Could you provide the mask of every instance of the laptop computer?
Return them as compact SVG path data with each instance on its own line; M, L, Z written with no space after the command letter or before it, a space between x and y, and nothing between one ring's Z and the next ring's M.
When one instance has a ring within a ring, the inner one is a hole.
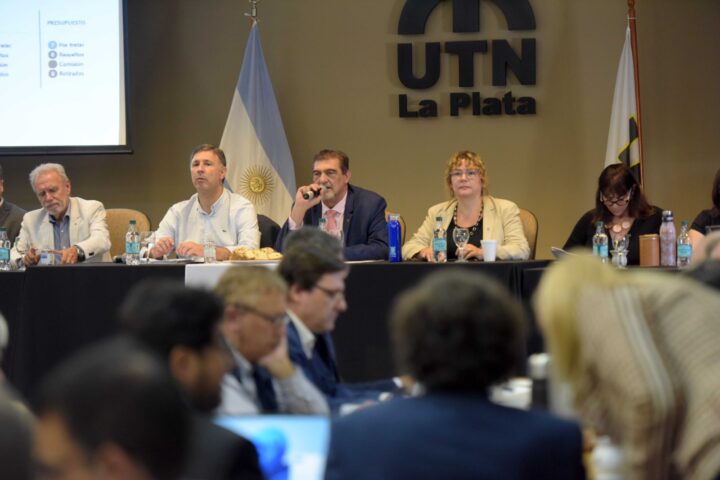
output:
M259 415L257 416L216 416L215 423L252 441L258 451L261 468L267 480L322 480L324 473L330 434L330 418L319 416L282 415Z

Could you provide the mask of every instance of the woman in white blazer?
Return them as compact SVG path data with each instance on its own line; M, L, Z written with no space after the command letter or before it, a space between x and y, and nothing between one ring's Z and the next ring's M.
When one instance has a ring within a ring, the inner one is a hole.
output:
M431 245L436 217L442 217L448 245L448 259L457 259L457 248L454 242L452 233L456 226L470 230L470 239L463 252L465 259L475 259L482 260L483 256L480 240L497 239L497 258L502 260L511 259L528 259L531 250L524 235L517 205L513 202L488 195L487 186L487 176L485 164L476 153L469 151L460 151L451 156L446 167L446 182L453 198L448 201L430 207L427 216L422 225L409 241L403 247L403 259L421 259L429 261L433 258Z

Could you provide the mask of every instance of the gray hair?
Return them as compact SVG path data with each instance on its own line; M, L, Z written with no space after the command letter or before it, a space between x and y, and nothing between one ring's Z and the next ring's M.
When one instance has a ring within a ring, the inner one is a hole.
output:
M61 164L55 163L43 163L36 167L30 172L29 177L31 187L35 192L35 182L38 176L38 175L54 171L58 173L65 182L70 182L70 180L66 173L64 168Z

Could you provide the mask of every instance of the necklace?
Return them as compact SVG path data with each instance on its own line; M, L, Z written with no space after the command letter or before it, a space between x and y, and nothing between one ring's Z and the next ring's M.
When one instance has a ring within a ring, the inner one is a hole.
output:
M621 232L629 230L632 224L632 220L625 220L620 223L616 223L611 226L611 230L615 233L621 233Z
M473 237L480 223L483 218L484 210L484 206L483 204L481 211L475 224L471 227L470 231L469 238ZM460 228L457 221L457 204L456 206L453 215L453 221L455 225L455 227Z

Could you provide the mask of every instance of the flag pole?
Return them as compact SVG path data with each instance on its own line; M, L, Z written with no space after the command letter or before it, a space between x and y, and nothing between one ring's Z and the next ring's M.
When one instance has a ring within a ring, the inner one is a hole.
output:
M631 46L633 61L635 92L637 111L638 140L639 144L640 178L640 186L644 188L644 163L643 140L641 114L640 91L639 69L638 56L636 26L636 15L635 6L636 0L627 0L628 10L628 19L631 36Z
M250 13L245 13L245 16L250 17L253 24L257 22L258 21L257 12L257 6L258 0L248 0L250 4Z

